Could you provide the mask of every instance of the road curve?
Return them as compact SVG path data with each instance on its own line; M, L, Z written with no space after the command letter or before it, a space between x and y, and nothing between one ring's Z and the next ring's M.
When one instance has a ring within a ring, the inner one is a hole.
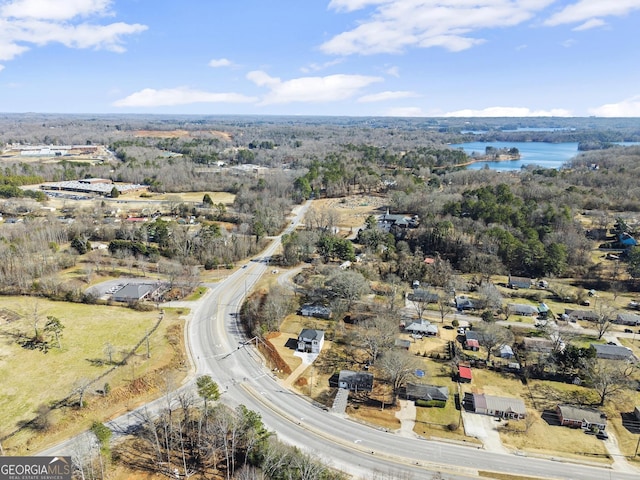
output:
M223 402L232 406L241 404L260 413L267 428L275 432L282 441L298 446L327 464L358 478L364 478L392 474L400 478L430 478L433 472L440 472L444 479L459 479L478 478L481 470L552 479L610 480L630 480L638 478L638 474L619 472L608 468L567 462L560 458L542 459L516 455L488 452L474 447L400 436L382 429L377 429L328 412L325 408L286 388L268 369L252 344L247 342L239 326L238 312L243 299L265 272L270 269L268 261L280 245L280 236L274 238L264 252L211 289L194 307L188 327L187 340L197 375L208 374L219 384ZM145 414L151 414L171 400L167 397L118 418L107 424L117 433L125 433L142 420ZM41 453L45 455L71 454L74 442L70 441ZM284 233L289 233L300 222L309 204L297 208L295 217ZM182 388L193 388L192 382Z

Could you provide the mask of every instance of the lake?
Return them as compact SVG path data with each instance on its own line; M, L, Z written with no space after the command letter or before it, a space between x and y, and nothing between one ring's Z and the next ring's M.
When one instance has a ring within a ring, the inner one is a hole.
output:
M559 169L569 160L578 154L578 142L564 143L530 142L498 142L474 142L449 145L453 148L462 148L468 155L477 154L483 155L487 146L491 146L499 149L516 147L519 151L521 156L520 160L496 162L476 162L466 168L475 170L487 167L493 170L500 171L507 171L520 170L522 166L529 165L536 165L545 168Z

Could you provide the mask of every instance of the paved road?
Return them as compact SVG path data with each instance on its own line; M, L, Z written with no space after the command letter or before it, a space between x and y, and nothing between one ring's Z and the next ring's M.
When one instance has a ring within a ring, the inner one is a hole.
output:
M260 413L267 428L275 432L282 441L296 445L321 460L358 478L373 478L375 472L380 476L392 473L400 478L429 478L435 472L440 472L445 479L477 478L481 470L502 472L553 479L612 480L629 480L638 478L638 474L613 471L607 468L567 463L559 459L541 459L483 451L474 447L410 438L367 426L334 414L289 390L265 367L260 356L250 343L246 343L239 326L237 313L242 300L269 267L266 261L279 247L279 236L258 258L235 272L207 293L194 307L188 329L188 343L197 374L209 374L220 386L223 393L222 400L231 406L241 404ZM172 394L115 420L109 424L119 435L129 431L158 409L172 402ZM41 454L48 455L72 454L71 448L78 443L77 438ZM299 220L305 211L302 207L295 221ZM193 388L190 383L182 388Z

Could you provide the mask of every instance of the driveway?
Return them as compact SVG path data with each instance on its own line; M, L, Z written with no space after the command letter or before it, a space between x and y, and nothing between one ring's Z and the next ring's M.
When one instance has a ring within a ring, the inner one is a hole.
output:
M497 428L501 423L496 421L492 416L470 413L463 410L462 413L464 429L467 436L478 438L483 444L485 450L497 453L509 454L510 452L503 447Z

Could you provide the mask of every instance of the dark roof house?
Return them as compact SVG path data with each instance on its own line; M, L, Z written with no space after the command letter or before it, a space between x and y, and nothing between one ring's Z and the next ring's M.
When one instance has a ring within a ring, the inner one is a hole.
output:
M366 372L357 372L349 370L340 370L339 375L338 384L339 388L347 389L356 392L360 391L371 392L373 388L373 382L374 378L373 374Z
M405 390L405 395L407 400L424 400L428 401L435 400L447 402L449 395L449 391L448 387L421 384L407 383Z

